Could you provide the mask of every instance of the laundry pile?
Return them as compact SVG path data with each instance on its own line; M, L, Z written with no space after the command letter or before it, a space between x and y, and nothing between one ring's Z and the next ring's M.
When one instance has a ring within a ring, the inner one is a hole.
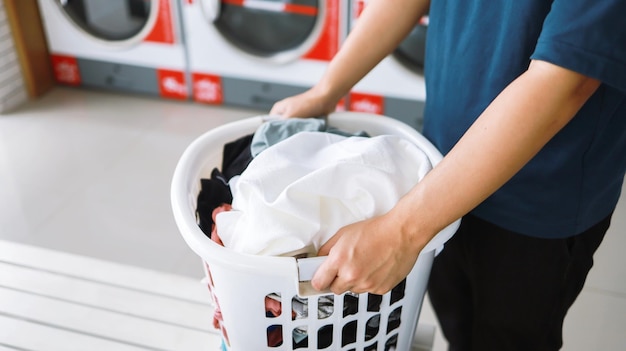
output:
M265 122L254 132L224 145L222 168L212 170L210 178L202 179L197 204L198 223L203 232L215 242L237 252L252 254L282 256L308 248L310 256L315 256L321 246L345 225L386 213L432 168L427 155L414 144L398 136L390 135L370 136L365 132L351 133L329 127L324 119L287 119ZM215 327L222 328L218 309L214 322ZM266 300L266 313L271 313L273 301ZM281 338L273 338L272 343L283 343ZM344 304L344 312L351 307Z

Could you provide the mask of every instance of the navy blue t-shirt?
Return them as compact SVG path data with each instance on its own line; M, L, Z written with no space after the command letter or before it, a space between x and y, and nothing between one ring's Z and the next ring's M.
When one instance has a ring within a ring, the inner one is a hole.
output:
M601 80L601 86L574 118L512 179L472 212L479 217L509 230L528 235L547 238L567 237L584 231L610 214L618 201L626 166L626 0L523 0L431 0L425 71L427 92L424 133L445 155L451 149L480 114L503 89L527 69L531 59L543 60Z

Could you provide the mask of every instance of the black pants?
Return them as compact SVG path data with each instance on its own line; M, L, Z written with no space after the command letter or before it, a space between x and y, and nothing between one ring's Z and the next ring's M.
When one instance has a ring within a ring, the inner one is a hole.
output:
M459 230L446 244L444 250L434 260L428 288L429 297L449 346L449 351L501 351L512 350L529 351L558 350L562 345L562 328L565 315L582 289L588 272L593 264L593 254L600 244L610 224L610 216L581 234L566 239L542 239L525 236L508 231L472 216L466 216L462 221Z

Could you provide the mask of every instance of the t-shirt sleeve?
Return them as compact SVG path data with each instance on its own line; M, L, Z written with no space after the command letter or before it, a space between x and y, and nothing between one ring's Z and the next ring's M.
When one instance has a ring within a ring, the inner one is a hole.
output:
M546 18L532 58L549 62L597 79L622 91L626 92L626 0L554 0L551 10Z

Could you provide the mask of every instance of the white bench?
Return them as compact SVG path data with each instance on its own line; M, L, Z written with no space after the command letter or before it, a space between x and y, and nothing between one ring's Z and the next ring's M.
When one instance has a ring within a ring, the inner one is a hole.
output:
M212 327L213 308L210 303L209 293L199 280L31 246L0 240L0 351L146 351L220 351L221 338ZM417 332L414 351L431 350L434 336L434 326L420 325Z
M81 350L133 351L142 350L203 350L212 351L219 350L220 338L212 326L213 311L209 301L209 295L199 280L94 259L0 240L0 350L26 350L30 351Z

